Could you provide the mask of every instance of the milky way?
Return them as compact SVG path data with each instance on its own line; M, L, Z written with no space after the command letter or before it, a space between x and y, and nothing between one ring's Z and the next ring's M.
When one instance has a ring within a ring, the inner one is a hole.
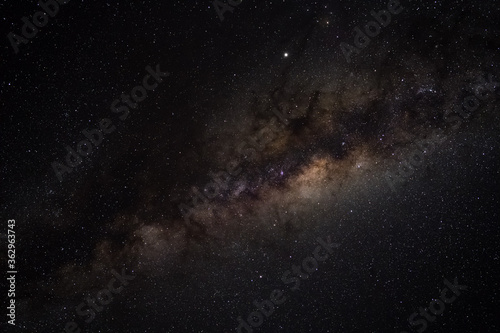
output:
M498 11L493 4L400 2L405 9L348 63L339 43L353 43L353 28L371 20L370 12L388 5L322 1L312 4L241 4L221 22L210 4L194 2L193 8L181 2L161 5L105 5L69 4L57 17L59 25L44 28L56 35L40 36L21 55L6 59L2 108L8 111L3 130L4 219L15 218L18 225L19 292L17 325L12 332L63 332L67 321L75 321L84 332L237 332L238 316L245 318L255 309L252 301L266 299L274 288L290 290L282 281L282 274L311 254L321 236L340 245L295 292L253 332L389 332L411 331L407 317L431 301L443 280L458 277L478 298L465 293L432 324L436 331L476 332L479 326L493 332L492 319L498 312L493 295L499 290L491 268L498 258L498 105L500 83ZM143 67L157 63L171 74L90 157L60 183L49 164L62 156L64 143L77 144L80 131L106 117L117 117L108 110L112 100L143 77ZM87 296L96 295L122 267L136 276L90 324L74 310ZM418 152L420 162L409 172L402 166ZM477 108L463 103L476 95ZM59 53L62 65L48 60ZM74 75L73 86L61 78ZM99 12L84 28L89 14Z

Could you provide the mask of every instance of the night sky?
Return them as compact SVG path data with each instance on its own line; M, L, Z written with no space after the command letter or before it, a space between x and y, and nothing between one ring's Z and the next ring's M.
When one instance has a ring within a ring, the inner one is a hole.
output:
M196 1L40 1L17 0L0 2L0 185L1 332L261 333L414 332L500 332L499 154L500 110L500 9L497 1L362 1L356 0ZM8 261L9 228L15 231L15 297L9 296ZM10 299L15 299L15 326L8 318Z

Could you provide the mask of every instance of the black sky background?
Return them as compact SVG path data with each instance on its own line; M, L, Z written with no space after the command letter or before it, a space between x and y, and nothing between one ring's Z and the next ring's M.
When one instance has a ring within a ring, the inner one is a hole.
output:
M341 246L283 305L254 332L393 332L410 331L408 316L440 295L444 280L456 278L469 287L427 330L439 332L497 332L500 310L498 277L499 196L498 87L481 108L454 133L441 119L443 110L461 102L479 73L491 73L500 79L497 2L448 1L432 2L400 2L406 8L348 65L339 47L341 41L352 44L352 28L370 20L369 11L386 8L386 2L338 1L245 1L220 21L209 1L71 1L15 55L6 36L0 46L0 149L2 234L6 233L6 219L16 219L16 255L18 263L17 327L1 323L2 332L63 332L65 323L75 319L75 306L108 284L111 269L133 271L136 277L90 325L76 319L84 332L236 332L237 316L247 316L253 309L252 300L267 298L273 289L284 287L280 275L312 252L317 237L329 235ZM235 154L235 146L273 117L272 108L300 105L307 114L280 132L280 140L260 153L256 163L244 166L246 191L236 196L234 182L226 193L198 211L195 219L202 228L186 227L177 205L189 201L192 186L204 187L210 171L219 170ZM147 64L171 73L114 132L106 135L98 148L59 183L50 164L65 157L64 145L77 146L84 128L96 128L102 118L118 119L109 109L112 101L142 82ZM384 172L393 169L413 146L401 133L427 138L434 128L444 128L449 137L395 193L385 183ZM0 34L20 33L22 16L31 15L40 8L32 1L1 2ZM296 222L275 222L275 208L297 212ZM6 246L2 245L2 264L7 261ZM356 164L361 162L363 173L356 173Z

